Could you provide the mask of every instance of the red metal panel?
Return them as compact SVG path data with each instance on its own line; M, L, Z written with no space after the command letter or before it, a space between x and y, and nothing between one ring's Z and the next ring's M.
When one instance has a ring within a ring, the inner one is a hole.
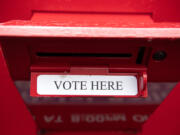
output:
M96 13L98 14L86 13L83 14L79 13L34 13L31 20L26 21L18 20L10 21L5 23L1 23L0 26L1 31L0 32L0 36L6 37L4 36L13 37L11 36L20 37L69 37L100 38L180 38L180 23L157 23L153 21L150 15L142 15L136 14L132 15L124 14L108 14Z
M108 132L109 131L126 131L139 132L141 131L141 127L151 114L157 107L159 105L135 105L135 103L130 105L131 104L127 105L109 104L110 105L104 104L106 103L99 105L101 104L90 103L92 104L81 104L71 105L73 104L49 105L46 104L42 105L30 105L29 108L30 108L33 115L36 116L36 122L40 129L46 130L49 131L60 131L58 132L72 131L76 132L81 131L87 131L85 132L93 131L97 131L99 132L104 131Z
M180 133L180 127L179 129L180 123L180 105L179 107L180 99L179 97L180 93L180 82L172 91L164 101L156 110L151 116L149 120L144 125L142 131L142 135L150 135L154 134L157 135L161 134L166 135L179 135Z
M110 72L119 72L118 69L120 67L124 67L128 68L133 67L140 67L144 66L148 68L148 81L165 81L163 82L173 81L175 82L179 80L180 75L179 68L180 68L179 59L180 55L179 50L180 48L179 43L179 39L154 39L150 40L146 39L96 39L89 38L81 39L68 38L66 39L60 38L22 38L24 39L16 38L9 38L5 39L2 39L2 45L5 57L8 63L8 67L12 76L13 80L30 80L30 66L35 65L41 67L41 70L45 71L47 68L60 66L66 68L73 66L88 66L103 67L105 66L110 68ZM43 53L95 53L100 54L104 53L109 54L118 54L125 53L133 55L128 58L110 58L104 57L100 58L92 57L94 58L80 57L56 57L44 56L42 57L37 55L38 52ZM157 61L152 58L153 54L158 51L164 51L167 55L165 59L161 61ZM137 64L136 61L138 57L139 50L142 46L145 48L144 56L141 64Z
M10 0L2 0L0 4L0 11L1 15L0 17L0 21L6 21L12 19L30 19L34 11L47 12L92 12L96 13L99 12L110 13L141 14L151 14L154 20L157 21L172 21L176 22L180 21L180 18L178 14L180 10L179 9L178 5L180 4L178 0L130 0L126 1L122 0L85 0L87 1L79 0L60 0L62 1L56 0L25 0L27 1L19 0L12 1Z
M0 92L1 90L0 97L0 114L1 118L0 125L0 134L5 135L17 135L15 134L22 135L35 135L37 131L36 130L36 126L34 121L32 117L24 103L16 88L13 83L8 71L5 60L3 56L1 45L0 46Z

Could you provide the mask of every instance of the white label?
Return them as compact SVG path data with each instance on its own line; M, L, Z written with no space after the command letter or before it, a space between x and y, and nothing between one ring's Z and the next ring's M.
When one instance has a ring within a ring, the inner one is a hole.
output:
M134 96L138 94L137 79L135 76L121 76L101 75L39 75L37 78L37 93L40 95L80 95L85 96L83 95L90 96Z

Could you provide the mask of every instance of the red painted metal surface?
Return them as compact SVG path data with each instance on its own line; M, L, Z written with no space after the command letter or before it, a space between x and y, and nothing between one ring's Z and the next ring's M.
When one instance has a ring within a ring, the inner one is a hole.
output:
M107 62L107 59L96 59L97 61L92 62L92 59L84 63L84 59L75 59L74 63L69 59L65 59L72 64L77 63L81 65L88 65L92 64L98 66L103 65L107 65L113 69L119 66L135 66L139 65L135 61L138 55L138 50L141 46L146 48L145 56L143 57L143 61L140 65L146 66L148 69L148 81L179 81L180 71L179 73L180 64L177 62L180 54L178 52L179 48L180 26L178 18L178 8L172 5L178 4L178 1L146 1L142 0L137 2L133 1L126 2L120 1L102 1L100 0L93 5L94 1L88 1L84 2L80 1L61 1L61 6L56 6L59 2L55 0L53 2L36 0L24 3L24 8L20 8L21 11L26 10L27 12L18 11L8 16L7 14L11 12L12 10L8 12L2 12L2 16L5 20L20 19L28 19L26 20L16 20L5 22L0 24L0 34L4 52L6 57L13 80L29 80L30 76L30 68L31 64L44 63L48 61L44 66L49 66L56 65L59 61L66 65L64 58L48 58L37 56L37 52L52 53L93 53L128 53L132 54L132 57L128 59L119 59L119 62L108 58L111 63ZM159 63L151 58L156 51L163 51L167 53L167 58ZM161 20L165 19L165 22L154 22L154 18ZM169 8L168 13L160 16L155 13L161 13L167 11ZM5 1L2 10L4 11L8 1ZM14 7L21 7L18 0ZM176 22L172 22L172 20L176 20ZM174 74L178 74L175 77Z
M130 0L126 1L122 0L88 0L84 1L80 0L60 0L62 1L56 0L46 0L42 1L38 0L26 0L28 1L18 0L14 1L8 0L3 0L2 2L1 0L0 11L1 14L0 21L15 20L19 19L20 20L26 19L30 19L33 13L36 12L77 12L82 13L86 12L101 13L110 13L141 14L149 14L152 16L153 20L161 22L162 21L172 21L176 22L180 21L180 18L178 14L180 10L178 6L180 4L179 0L172 0L174 1L168 0Z
M180 92L180 83L179 83L168 96L164 101L156 110L151 116L149 120L144 125L142 131L142 135L150 135L155 134L160 135L158 134L169 135L179 135L180 133L180 128L179 130L180 122L180 115L179 117L180 112L180 108L179 104L180 100L179 96Z
M114 104L100 104L92 103L90 104L78 104L74 105L70 104L50 105L51 104L41 105L29 105L29 109L30 107L32 114L37 117L36 118L35 120L39 128L48 131L64 132L68 131L72 131L76 132L81 131L87 132L96 131L100 132L105 131L107 132L112 131L118 132L119 131L130 131L136 133L141 131L141 128L144 123L157 107L159 105L146 105L128 104L124 105Z
M21 20L15 20L3 23L0 24L0 30L1 28L0 35L3 36L13 37L11 36L20 37L86 37L93 38L91 37L98 38L178 38L180 35L180 23L178 22L174 23L170 22L154 22L150 15L132 14L106 14L98 13L96 14L90 13L39 13L34 13L30 20L23 21Z
M61 66L66 68L67 66L78 65L84 66L91 65L100 67L103 66L108 66L111 72L119 72L119 66L133 67L140 66L147 67L148 71L148 81L180 81L180 65L179 61L180 55L179 51L180 35L180 18L179 14L180 10L179 6L180 0L130 0L126 1L122 0L88 0L84 1L80 0L46 0L42 1L38 0L26 0L28 1L16 0L12 1L8 0L2 0L0 3L0 26L0 41L1 45L0 50L0 84L1 96L0 101L1 109L0 114L2 119L0 123L0 134L7 134L32 135L36 134L36 127L31 115L17 92L12 80L30 80L31 65L38 65L40 71L49 69L49 67L57 66L59 61L61 61ZM180 125L179 108L178 104L179 100L179 93L180 85L177 86L163 103L159 107L148 121L143 127L141 135L157 134L170 135L168 134L176 135L180 134L178 126ZM133 55L130 58L117 60L104 58L95 60L90 58L88 62L81 58L72 59L64 58L41 57L36 54L41 53L90 53L94 52L99 54L106 53L127 53ZM153 60L152 55L158 51L163 51L167 53L167 57L161 61ZM140 64L137 63L138 53L140 47L145 47L144 56Z
M2 45L5 57L7 61L9 70L13 80L30 80L30 67L33 65L39 66L41 70L48 72L47 71L48 68L53 67L63 67L68 70L72 66L77 66L104 67L104 66L109 68L110 72L121 72L117 70L120 67L137 67L135 68L147 67L148 81L153 82L175 82L179 81L180 77L180 66L179 59L180 55L179 50L180 48L179 43L179 39L154 39L150 40L146 39L94 39L86 39L79 38L77 39L67 38L68 39L60 38L5 38L3 39L1 38ZM132 56L125 58L118 57L116 58L111 58L103 57L99 58L93 57L94 58L80 57L70 57L48 56L49 52L51 54L61 53L66 54L73 54L71 53L79 54L83 53L92 54L92 53L99 54L116 54L129 54ZM160 61L153 60L152 55L158 51L164 51L167 53L167 57L164 60ZM141 59L142 57L142 61L139 65L137 62L138 55L141 47L145 48L144 56L140 56ZM38 55L39 53L44 55L42 56Z
M6 62L4 58L2 50L1 45L0 46L0 91L0 114L1 118L0 123L0 134L5 135L17 135L15 134L22 135L35 135L37 132L35 123L28 109L24 103L13 82L9 74L7 67Z

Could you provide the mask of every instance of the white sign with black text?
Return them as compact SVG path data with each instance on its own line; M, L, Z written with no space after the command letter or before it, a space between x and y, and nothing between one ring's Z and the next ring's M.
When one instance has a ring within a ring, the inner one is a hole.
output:
M37 93L40 95L70 95L91 96L134 96L138 94L137 78L134 76L129 76L131 75L126 76L110 75L39 75L37 78Z

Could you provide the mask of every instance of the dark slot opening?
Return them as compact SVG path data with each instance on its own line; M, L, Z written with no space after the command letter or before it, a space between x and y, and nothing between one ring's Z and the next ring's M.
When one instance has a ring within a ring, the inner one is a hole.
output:
M51 53L47 52L38 52L36 55L40 57L115 57L124 58L128 58L132 57L132 54L128 53L112 54L114 53L53 53L49 52Z
M140 47L136 61L136 64L142 64L142 62L144 57L145 49L147 48L143 47Z

